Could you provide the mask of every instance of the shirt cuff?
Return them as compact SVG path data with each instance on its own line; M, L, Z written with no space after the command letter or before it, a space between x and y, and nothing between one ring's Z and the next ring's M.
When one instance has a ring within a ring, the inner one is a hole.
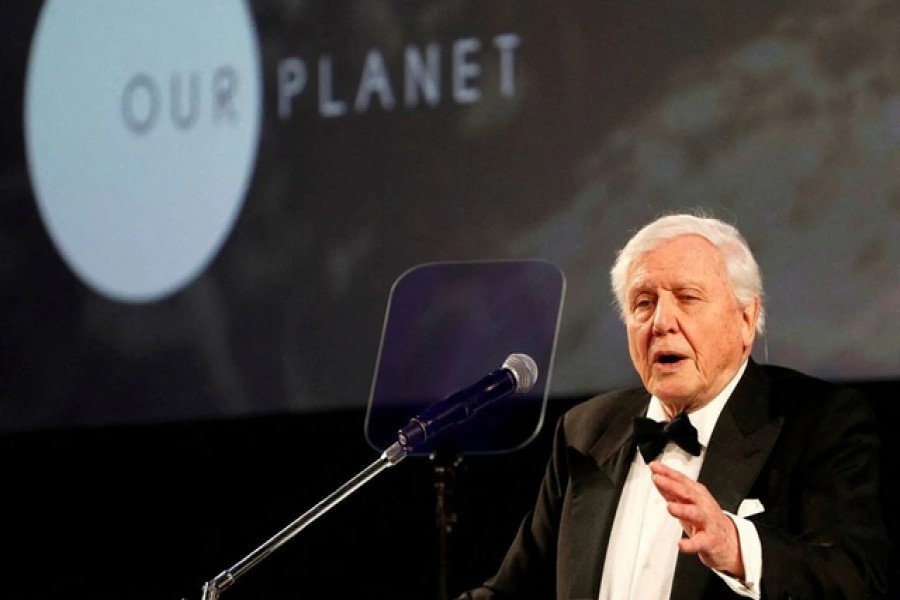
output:
M727 512L724 513L734 522L739 536L739 542L744 569L744 579L740 580L731 575L715 570L714 571L734 592L744 597L760 600L761 592L762 551L758 533L753 523L746 519Z

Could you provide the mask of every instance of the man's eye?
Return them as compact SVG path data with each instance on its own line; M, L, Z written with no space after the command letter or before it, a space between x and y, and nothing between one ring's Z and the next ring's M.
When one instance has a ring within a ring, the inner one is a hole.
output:
M633 303L633 310L638 311L646 310L652 306L652 301L648 298L638 298Z

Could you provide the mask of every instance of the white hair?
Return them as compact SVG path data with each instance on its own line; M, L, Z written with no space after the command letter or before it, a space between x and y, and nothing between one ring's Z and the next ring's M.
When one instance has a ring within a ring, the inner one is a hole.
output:
M628 271L633 261L641 255L674 238L693 235L703 237L718 249L723 259L735 299L739 307L746 308L755 298L759 298L759 313L755 330L760 334L764 333L765 316L761 273L745 239L735 227L720 220L702 215L675 214L662 217L648 224L638 231L619 252L610 273L612 290L621 316L625 321L627 304L626 291Z

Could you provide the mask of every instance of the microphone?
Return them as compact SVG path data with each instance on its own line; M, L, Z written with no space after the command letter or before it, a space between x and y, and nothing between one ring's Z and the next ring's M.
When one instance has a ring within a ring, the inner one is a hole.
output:
M398 444L407 452L470 418L478 411L488 404L512 394L528 392L538 379L538 368L534 360L528 355L515 353L507 357L500 368L492 372L477 382L433 404L398 431Z

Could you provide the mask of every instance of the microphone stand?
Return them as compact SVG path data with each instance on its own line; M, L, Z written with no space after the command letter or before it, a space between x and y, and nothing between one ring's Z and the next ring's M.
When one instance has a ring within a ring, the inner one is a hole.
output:
M397 442L385 450L379 458L328 496L238 562L203 585L201 600L217 600L221 592L233 585L236 580L292 538L315 520L386 468L397 464L407 456L407 451Z

